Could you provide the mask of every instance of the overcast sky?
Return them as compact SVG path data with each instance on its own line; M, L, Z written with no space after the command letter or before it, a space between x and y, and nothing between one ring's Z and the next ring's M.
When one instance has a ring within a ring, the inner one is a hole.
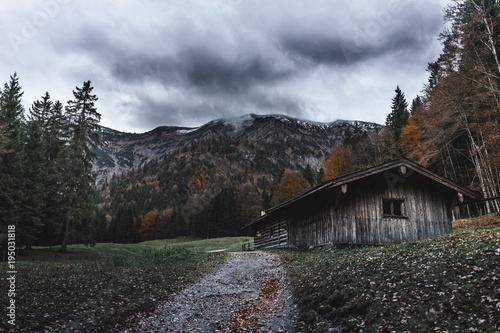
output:
M443 12L447 0L136 0L19 0L0 2L0 81L3 85L14 72L18 73L25 94L23 99L26 109L48 90L54 100L58 99L64 103L72 97L72 90L89 79L99 100L96 105L102 116L101 124L121 131L144 132L161 125L198 126L212 119L234 117L250 113L263 114L283 114L314 121L329 122L339 119L360 120L384 123L398 84L410 102L422 89L427 79L426 64L436 60L442 48L437 38L444 27Z

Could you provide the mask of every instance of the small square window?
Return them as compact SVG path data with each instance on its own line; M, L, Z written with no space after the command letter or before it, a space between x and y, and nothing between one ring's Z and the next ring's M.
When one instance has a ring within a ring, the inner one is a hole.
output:
M403 208L404 199L383 199L383 215L386 217L405 217L403 213L404 213L404 206Z

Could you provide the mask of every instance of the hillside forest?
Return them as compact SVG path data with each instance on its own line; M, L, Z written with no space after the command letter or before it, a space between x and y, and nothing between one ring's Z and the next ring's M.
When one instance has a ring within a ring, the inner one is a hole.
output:
M94 244L98 242L132 243L152 239L186 236L206 238L244 235L243 226L260 215L261 211L287 200L325 180L401 157L413 160L448 178L482 193L484 198L499 197L500 145L499 121L500 117L500 57L497 52L500 41L500 5L495 1L455 1L447 7L445 18L449 24L440 37L443 47L441 55L426 67L429 75L421 94L408 101L403 91L396 87L384 130L370 133L359 126L346 127L342 142L316 154L322 158L320 165L311 165L300 160L301 146L287 147L279 137L275 145L259 148L258 143L223 136L194 142L180 150L160 156L136 168L113 176L96 185L96 175L92 172L102 134L99 124L100 114L93 104L97 99L89 80L73 91L74 98L65 104L52 100L48 92L26 109L21 102L23 93L18 74L13 74L0 92L0 232L5 233L8 225L16 225L18 245L29 247L36 245L60 245L63 252L70 243ZM500 200L488 200L481 206L484 212L500 211ZM272 158L261 158L266 154Z

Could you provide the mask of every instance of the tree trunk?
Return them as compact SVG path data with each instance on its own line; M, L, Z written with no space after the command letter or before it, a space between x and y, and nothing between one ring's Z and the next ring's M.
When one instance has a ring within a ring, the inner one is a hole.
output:
M473 136L466 116L462 116L463 124L465 125L465 129L468 135L469 141L469 149L472 161L474 165L481 189L482 195L483 193L483 198L488 198L488 190L483 169L483 161L480 148L476 142ZM486 210L489 215L490 211L490 206L488 200L485 203Z
M493 37L494 35L493 28L493 24L490 25L490 22L488 22L488 17L483 4L483 8L475 2L477 1L472 1L473 4L477 12L479 12L486 29L486 34L488 38L488 43L485 43L486 47L490 50L497 66L498 72L500 75L500 63L496 50L496 48Z
M59 251L60 252L67 252L68 239L69 233L69 227L70 221L71 219L69 214L68 214L65 219L63 227L63 233L61 247Z

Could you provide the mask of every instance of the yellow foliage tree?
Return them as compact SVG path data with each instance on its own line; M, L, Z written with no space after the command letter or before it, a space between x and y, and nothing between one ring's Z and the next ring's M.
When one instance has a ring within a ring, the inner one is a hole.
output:
M141 223L138 229L138 234L141 241L143 241L151 239L152 234L153 230L153 226L156 220L156 212L152 211L151 211L141 218Z
M415 160L420 161L424 155L422 140L422 134L420 129L418 125L418 120L416 116L411 116L408 120L406 125L402 128L401 137L402 147L404 152L407 157Z
M192 189L202 189L205 185L208 179L208 177L205 171L205 170L202 169L194 174L190 179L188 183L189 187Z
M297 171L286 170L283 175L276 191L273 198L272 203L273 205L277 205L287 201L306 191L311 187L309 183L302 174L301 172Z
M353 167L354 160L353 155L349 147L343 144L339 144L331 149L330 153L327 158L325 162L324 169L325 175L327 179L331 179L342 175L350 172L354 170L354 165Z

